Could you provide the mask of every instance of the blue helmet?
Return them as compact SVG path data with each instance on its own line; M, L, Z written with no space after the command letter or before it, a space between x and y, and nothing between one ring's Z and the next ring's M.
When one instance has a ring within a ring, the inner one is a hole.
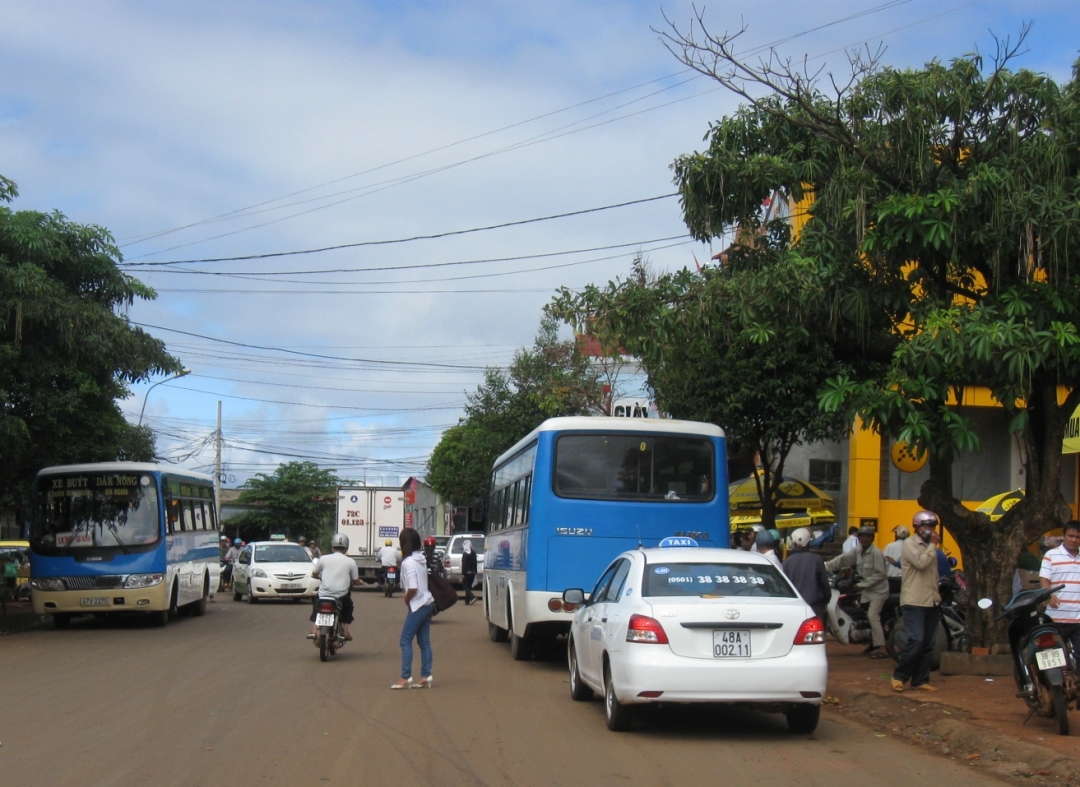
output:
M234 538L233 545L236 546L241 546L243 542L242 542L240 538L236 538L235 540Z
M755 537L755 543L758 548L770 548L775 546L775 540L770 531L762 530L757 533Z

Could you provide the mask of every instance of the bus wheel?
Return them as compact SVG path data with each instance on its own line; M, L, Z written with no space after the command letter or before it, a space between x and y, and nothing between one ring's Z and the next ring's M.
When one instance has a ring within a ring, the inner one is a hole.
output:
M497 643L503 643L507 641L508 635L508 631L490 622L488 624L488 632L490 640Z
M206 611L208 594L209 594L209 576L204 577L204 585L201 599L193 603L189 606L190 614L197 617L204 615Z
M155 611L150 613L150 617L151 625L159 627L162 627L166 625L169 619L169 614L167 610L162 610L160 611Z
M179 616L178 599L178 586L174 583L172 591L170 604L167 613L167 619L174 620Z
M520 637L511 631L510 636L510 649L513 659L519 661L526 661L531 659L533 654L533 643L530 637Z
M56 629L61 630L68 629L71 622L71 615L69 614L59 613L61 614L54 614L53 619L54 625Z

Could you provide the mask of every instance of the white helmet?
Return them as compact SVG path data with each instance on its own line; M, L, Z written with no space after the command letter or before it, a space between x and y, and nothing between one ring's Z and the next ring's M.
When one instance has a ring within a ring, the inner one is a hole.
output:
M808 528L802 527L793 531L790 537L792 546L800 548L805 548L809 546L813 539L813 534Z
M349 540L346 534L338 533L331 538L331 546L333 550L339 548L347 550L349 546Z

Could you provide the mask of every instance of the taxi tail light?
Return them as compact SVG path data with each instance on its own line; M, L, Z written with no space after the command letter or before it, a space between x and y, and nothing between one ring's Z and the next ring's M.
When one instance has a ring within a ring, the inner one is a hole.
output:
M670 644L666 634L660 622L644 615L633 614L629 620L626 641L650 644Z
M825 638L825 628L819 617L814 616L804 621L800 626L796 634L793 645L824 644Z
M1034 638L1033 643L1036 648L1049 648L1060 647L1058 635L1053 632L1045 632Z

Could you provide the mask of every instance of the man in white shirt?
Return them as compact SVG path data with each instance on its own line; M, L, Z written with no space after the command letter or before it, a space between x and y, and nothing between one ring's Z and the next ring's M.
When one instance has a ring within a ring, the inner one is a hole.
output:
M348 537L340 533L334 535L331 542L332 552L319 558L313 569L312 576L321 580L319 591L313 601L313 607L310 619L313 625L311 634L317 638L318 629L315 624L318 596L330 596L339 600L343 636L346 641L352 641L349 625L353 622L354 608L350 593L352 587L359 585L359 574L356 562L345 554L349 544Z
M1050 597L1046 612L1061 632L1063 638L1071 642L1074 653L1080 657L1080 521L1072 520L1065 524L1063 544L1047 551L1043 558L1039 574L1041 585L1044 589L1064 584L1064 588Z
M859 541L857 535L859 528L853 526L848 528L848 537L844 542L842 546L842 553L846 554L855 550L859 547Z
M396 567L400 562L400 552L394 547L392 539L386 539L383 546L377 551L377 557L381 566L381 573L380 580L385 582L386 570L389 567Z
M893 529L895 540L884 548L883 553L887 567L887 576L890 578L895 578L899 579L902 575L901 564L901 558L904 540L911 536L908 527L900 525Z

